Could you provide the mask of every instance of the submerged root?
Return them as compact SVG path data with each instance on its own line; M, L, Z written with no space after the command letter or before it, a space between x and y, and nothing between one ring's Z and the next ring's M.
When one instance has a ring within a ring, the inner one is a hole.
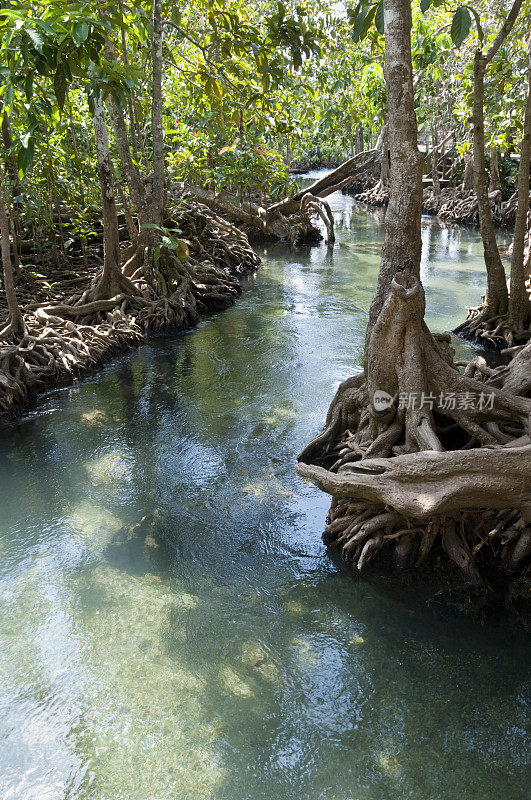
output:
M446 515L434 515L428 521L416 519L386 507L340 496L334 496L323 538L326 545L338 550L344 560L359 571L378 555L400 570L422 567L437 557L446 557L452 566L457 569L471 587L485 586L491 581L499 581L501 576L507 582L527 576L529 557L531 553L531 526L518 510L510 509L495 510L471 509Z
M448 336L432 337L423 322L425 296L418 281L401 273L395 277L389 295L369 337L366 350L366 372L341 384L328 412L325 428L300 454L297 472L334 497L324 538L327 544L338 548L345 559L359 570L380 554L392 554L394 563L402 567L423 565L435 551L464 574L469 585L478 586L490 580L494 572L522 576L528 573L531 547L531 402L529 398L531 346L519 349L510 365L492 370L480 356L465 365L454 365Z
M327 232L327 244L331 245L335 242L334 219L329 203L325 200L314 196L309 193L302 196L300 207L301 215L306 217L310 226L312 214L320 217L324 224Z

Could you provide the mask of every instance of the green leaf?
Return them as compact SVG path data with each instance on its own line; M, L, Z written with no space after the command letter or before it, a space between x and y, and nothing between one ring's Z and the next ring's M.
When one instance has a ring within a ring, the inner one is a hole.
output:
M468 8L465 6L461 6L455 13L452 21L450 34L453 42L458 49L468 36L472 21Z
M24 175L28 168L31 164L33 160L34 156L34 140L30 138L26 141L28 141L28 147L21 147L18 153L17 160L17 165L18 171Z
M33 95L33 72L29 72L25 79L25 92L28 103L32 101L31 100Z
M164 230L159 225L152 223L145 223L140 226L141 230L147 229L151 229L156 230L161 232Z
M62 111L66 97L67 82L63 66L61 63L57 69L53 80L54 90L59 107Z
M424 13L430 8L432 1L433 0L421 0L420 7L421 11Z
M43 51L44 42L42 34L34 28L27 28L26 32L32 43L35 49L40 53L44 52Z
M352 35L354 42L360 42L366 35L375 17L377 7L368 5L359 12L356 17L354 23Z
M380 0L379 4L378 4L375 16L375 25L376 29L379 33L383 35L384 31L384 17L383 0Z
M87 40L89 32L89 26L85 21L75 23L73 30L72 38L76 47L79 47Z
M218 80L214 79L212 81L212 89L215 96L220 100L223 94L221 86Z
M483 41L484 37L484 34L479 14L472 6L467 6L468 9L474 16L478 34L479 41Z

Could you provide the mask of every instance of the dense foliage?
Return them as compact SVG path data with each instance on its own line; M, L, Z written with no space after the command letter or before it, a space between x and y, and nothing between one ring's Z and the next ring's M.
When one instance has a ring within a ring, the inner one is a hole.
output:
M228 188L241 197L279 197L291 188L288 167L335 163L374 144L385 118L386 101L382 67L382 3L289 2L204 0L164 5L164 136L168 183L180 179L217 189ZM93 92L112 93L126 110L133 155L145 173L149 172L151 79L150 42L152 34L150 10L137 1L111 5L53 0L43 3L17 2L2 3L0 66L3 115L3 157L9 174L11 201L23 227L31 226L40 247L48 245L58 207L68 208L75 233L88 234L100 206L90 109ZM418 76L417 109L421 133L428 142L434 131L440 140L451 130L459 154L469 150L472 91L471 56L479 38L488 42L498 28L501 11L496 3L482 1L448 10L446 3L422 1L414 14L413 63ZM486 84L488 146L499 148L504 187L512 186L517 168L508 157L520 140L524 91L526 14L521 14L515 29L492 65ZM113 62L103 55L104 37L111 38L118 57ZM67 250L68 240L58 243Z

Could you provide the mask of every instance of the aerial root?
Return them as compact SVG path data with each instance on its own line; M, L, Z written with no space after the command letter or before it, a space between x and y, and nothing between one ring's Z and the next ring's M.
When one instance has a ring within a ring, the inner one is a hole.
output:
M467 315L465 321L454 330L455 333L466 339L491 348L502 350L524 345L531 339L531 325L526 328L517 326L512 323L508 314L498 315L489 314L488 308L483 298L482 303L476 307L467 307Z
M531 553L531 525L525 522L520 511L514 509L492 510L472 509L447 515L435 515L426 523L401 514L388 507L350 498L334 497L323 536L325 545L337 550L348 564L360 571L382 550L395 567L402 569L418 568L437 556L445 555L472 587L483 586L494 569L504 571L507 577L526 574Z
M307 217L310 226L312 214L320 217L324 224L327 232L327 244L331 245L335 242L334 219L329 203L322 198L317 197L308 192L301 197L300 208L301 215Z
M444 187L439 194L435 193L432 188L427 188L424 192L422 213L436 216L440 219L450 223L475 225L479 224L479 214L476 194L474 190L468 190L461 187ZM507 201L503 201L500 191L489 192L489 200L494 224L503 227L510 227L515 223L517 204L517 193L513 194Z

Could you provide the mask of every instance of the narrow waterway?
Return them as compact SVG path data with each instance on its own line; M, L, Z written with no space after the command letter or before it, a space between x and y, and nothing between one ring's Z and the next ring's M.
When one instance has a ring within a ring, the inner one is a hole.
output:
M263 250L264 267L248 281L239 303L186 334L156 341L114 362L92 380L49 395L30 416L0 435L0 793L3 800L482 800L527 798L525 719L530 698L524 637L499 623L481 626L445 606L436 594L428 607L416 607L379 587L354 579L329 557L320 540L329 499L294 475L296 452L319 430L336 385L360 366L367 313L376 279L383 229L380 213L365 214L347 196L332 196L339 244L296 252L277 246ZM485 280L478 235L466 229L447 229L425 219L422 276L427 290L428 324L445 331L462 318L464 305L477 303Z

